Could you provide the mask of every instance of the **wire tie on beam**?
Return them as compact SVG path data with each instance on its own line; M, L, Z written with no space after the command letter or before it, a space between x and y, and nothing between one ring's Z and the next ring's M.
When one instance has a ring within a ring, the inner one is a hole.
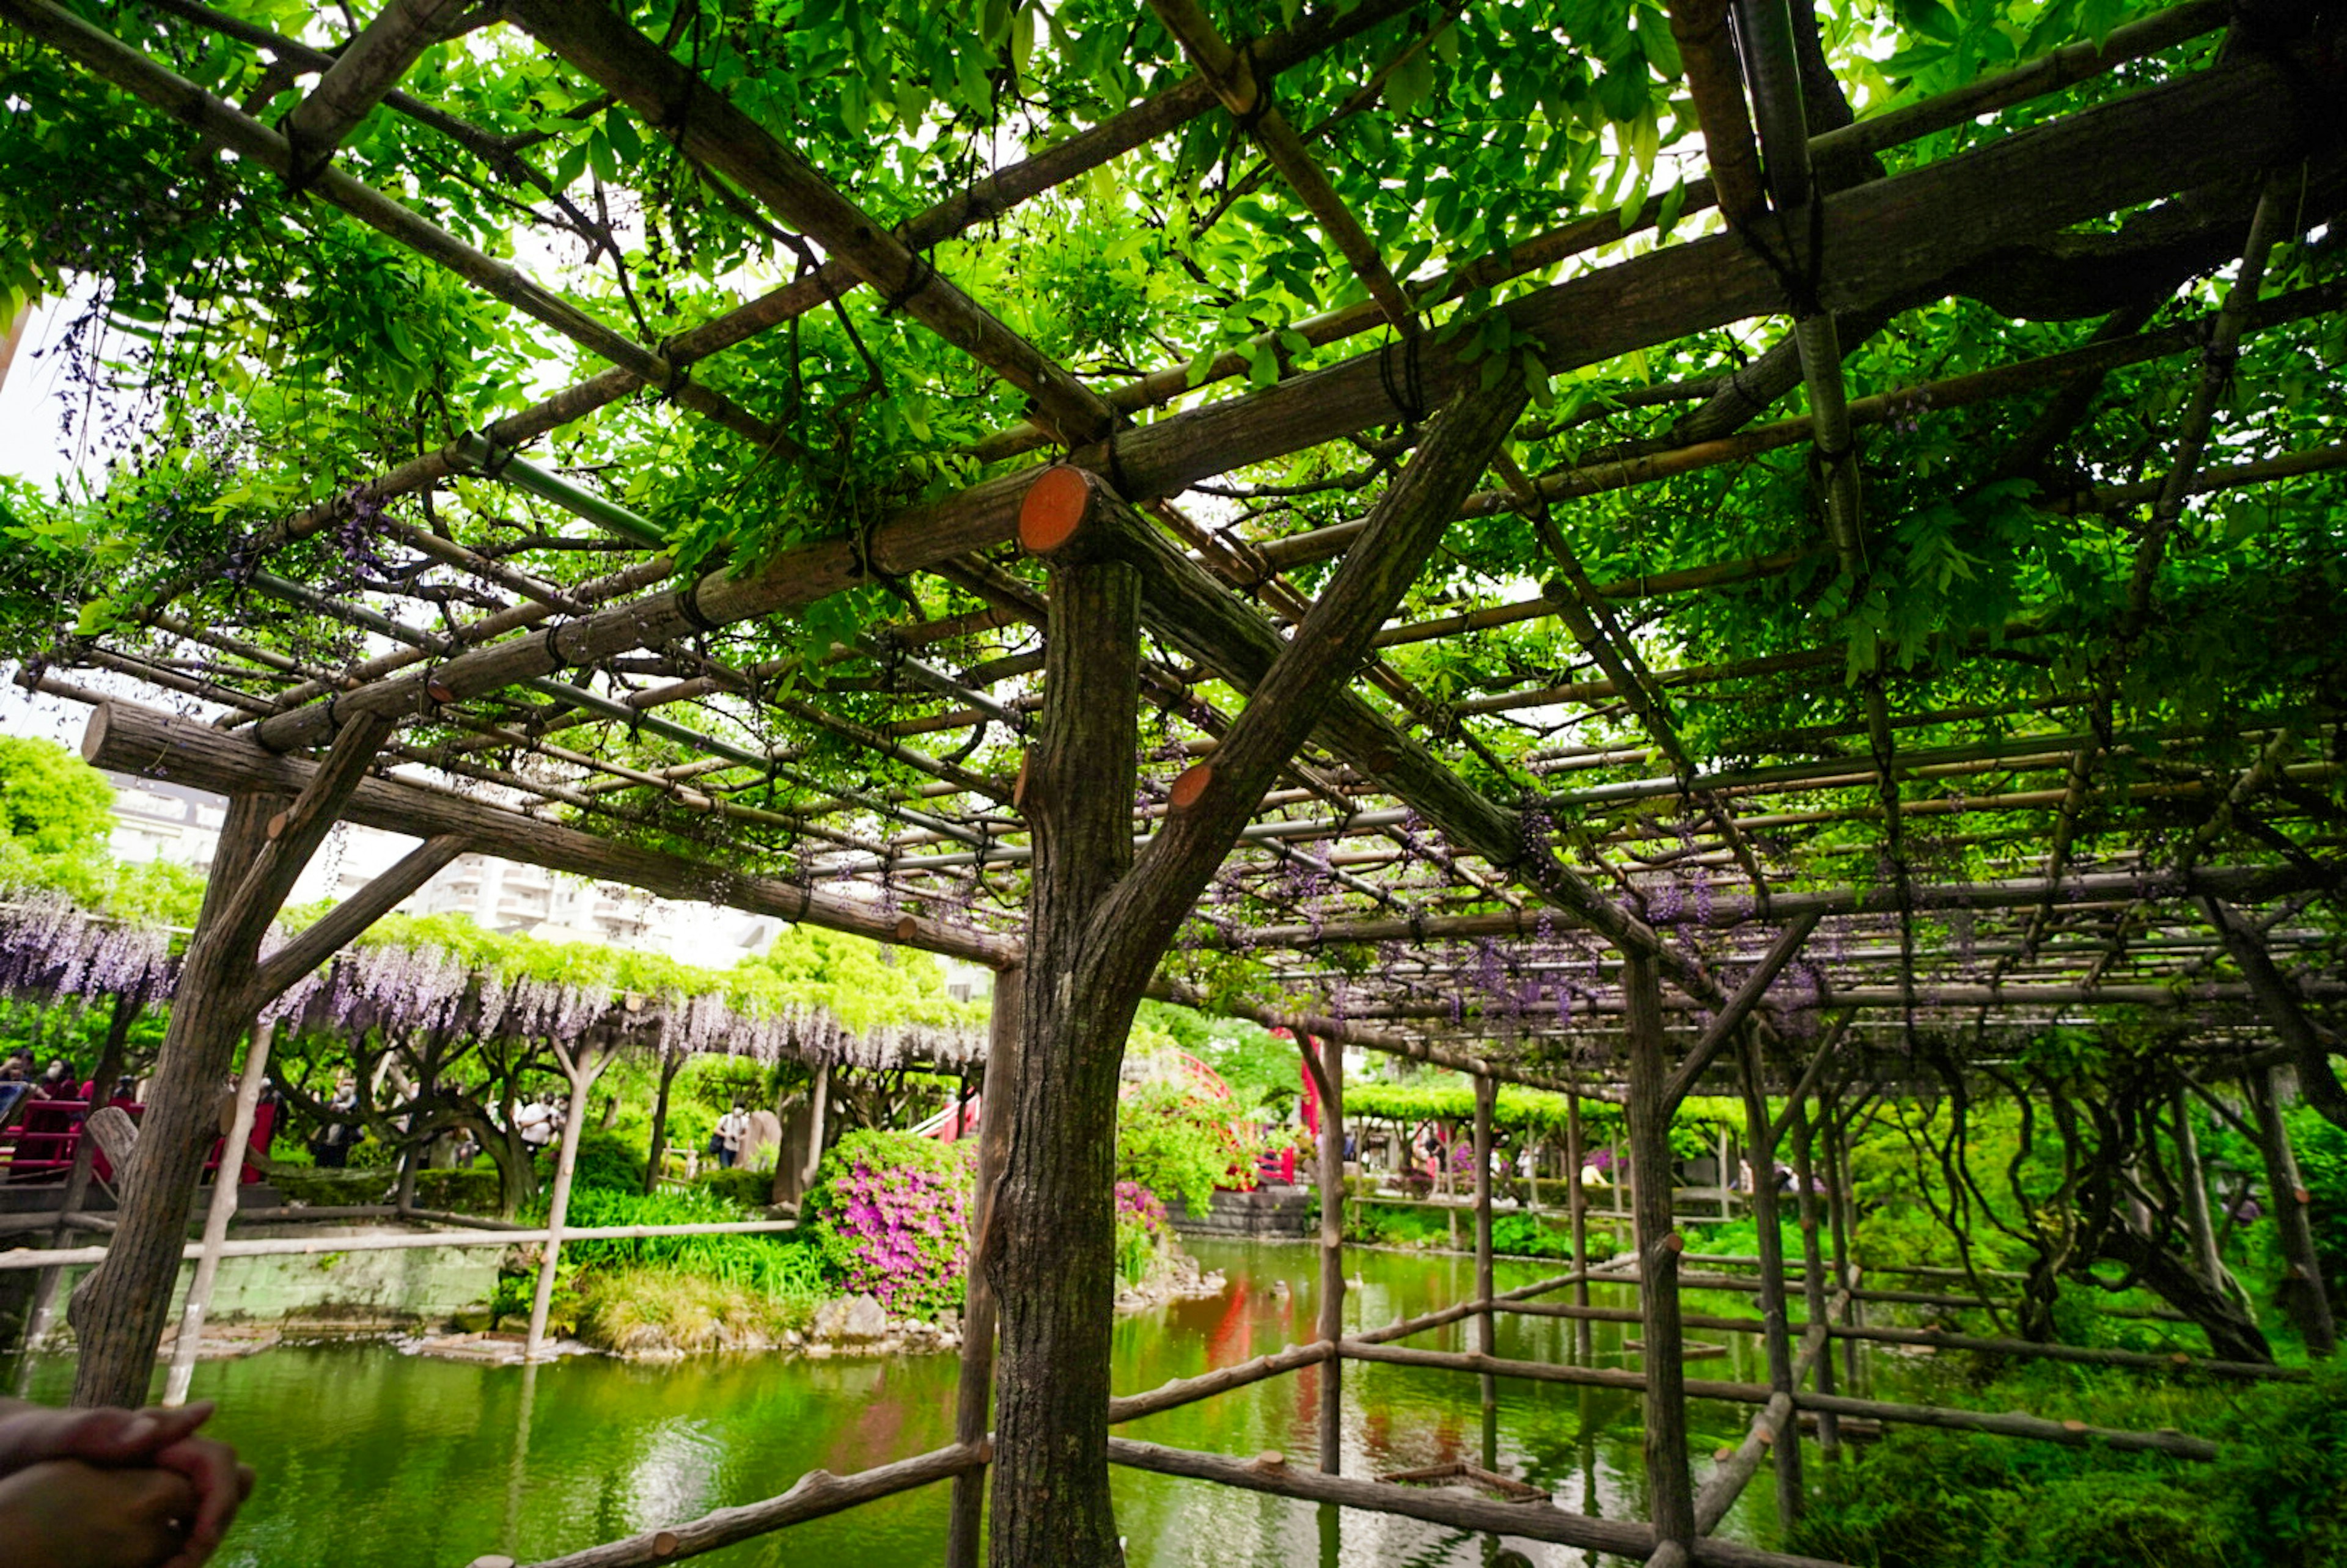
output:
M698 578L676 593L677 610L688 623L702 633L712 633L721 630L723 624L708 616L698 603L698 595L706 578Z
M928 287L937 276L937 270L933 262L922 252L912 251L911 262L902 285L894 292L884 298L883 314L896 314Z

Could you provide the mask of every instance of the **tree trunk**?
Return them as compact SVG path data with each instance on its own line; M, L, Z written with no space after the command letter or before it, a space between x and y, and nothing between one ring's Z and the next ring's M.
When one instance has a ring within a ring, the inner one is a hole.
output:
M2330 1302L2307 1214L2309 1195L2301 1182L2280 1108L2274 1069L2249 1080L2249 1086L2283 1259L2288 1271L2282 1286L2282 1299L2313 1355L2326 1358L2335 1349L2335 1330Z
M672 1051L663 1056L661 1066L652 1120L644 1186L646 1196L657 1190L667 1145L667 1122L672 1081L684 1059L683 1052Z
M961 1361L957 1404L957 1442L973 1446L985 1440L990 1421L998 1311L985 1256L992 1244L991 1204L1004 1163L1009 1142L1010 1086L1015 1081L1020 1036L1021 970L1014 967L996 972L970 1211ZM956 1475L950 1498L946 1555L947 1568L982 1568L986 1472L980 1470Z
M2206 1335L2213 1358L2231 1361L2270 1364L2272 1349L2255 1322L2219 1285L2206 1279L2188 1261L2120 1219L2104 1227L2101 1257L2122 1265L2144 1288L2149 1289L2193 1321Z
M106 1259L74 1294L67 1311L80 1348L72 1402L78 1406L138 1407L146 1400L202 1164L217 1131L213 1114L218 1091L255 1009L244 981L257 958L258 938L243 943L227 920L240 885L269 841L268 825L282 803L272 797L248 794L231 797L193 938L186 953L134 1153L119 1179L121 1206Z
M987 1260L999 1314L996 1432L989 1526L991 1563L1072 1568L1120 1568L1122 1558L1109 1492L1106 1452L1113 1310L1115 1104L1122 1050L1139 993L1109 995L1074 983L1093 914L1130 866L1137 733L1139 577L1130 565L1101 560L1061 565L1053 571L1040 741L1028 753L1022 803L1036 845L1030 895L1019 1069L1010 1099L1010 1145L995 1205L996 1243Z

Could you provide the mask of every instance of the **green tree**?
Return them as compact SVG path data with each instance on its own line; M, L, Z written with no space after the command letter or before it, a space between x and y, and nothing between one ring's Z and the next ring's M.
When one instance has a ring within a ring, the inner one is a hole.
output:
M39 856L103 856L108 842L115 791L102 774L59 744L35 737L0 736L0 826L23 847Z

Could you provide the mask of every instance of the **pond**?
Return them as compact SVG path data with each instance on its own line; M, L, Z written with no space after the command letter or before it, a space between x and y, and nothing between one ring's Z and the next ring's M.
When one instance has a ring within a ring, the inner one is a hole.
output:
M482 1553L507 1552L525 1563L783 1491L809 1469L848 1473L949 1442L958 1364L953 1357L815 1360L738 1355L651 1365L586 1357L527 1369L416 1358L378 1342L285 1348L198 1368L192 1397L220 1401L216 1429L257 1466L262 1481L220 1562L232 1568L459 1568ZM1486 1434L1475 1378L1431 1369L1355 1363L1346 1366L1345 1473L1360 1477L1493 1454L1495 1470L1553 1490L1562 1505L1610 1517L1644 1517L1636 1395L1501 1380L1493 1430ZM1120 1469L1113 1476L1131 1568L1354 1568L1483 1564L1488 1538L1390 1516L1347 1512ZM1118 1327L1116 1390L1127 1393L1246 1359L1311 1336L1317 1261L1309 1245L1196 1242L1190 1249L1229 1281L1223 1294L1124 1317ZM913 1568L939 1561L948 1490L941 1484L701 1558L717 1568L832 1562L864 1568ZM1120 1427L1123 1436L1247 1457L1275 1448L1303 1462L1316 1452L1317 1368ZM1348 1249L1348 1328L1367 1328L1463 1299L1472 1293L1472 1261L1461 1256ZM1533 1360L1573 1360L1573 1326L1561 1319L1502 1316L1497 1353ZM1741 1438L1751 1409L1700 1403L1691 1408L1697 1455ZM1696 1364L1696 1375L1765 1380L1757 1337L1719 1335L1729 1354ZM1774 1531L1765 1474L1721 1532L1747 1539ZM70 1362L58 1357L25 1369L31 1397L61 1403L70 1385ZM1594 1325L1597 1365L1635 1366L1621 1346L1634 1327ZM1511 1541L1542 1568L1584 1562L1577 1549ZM1501 1289L1557 1273L1555 1266L1502 1262ZM1425 1348L1471 1348L1464 1323L1409 1340ZM1634 1305L1618 1286L1598 1294L1606 1305Z

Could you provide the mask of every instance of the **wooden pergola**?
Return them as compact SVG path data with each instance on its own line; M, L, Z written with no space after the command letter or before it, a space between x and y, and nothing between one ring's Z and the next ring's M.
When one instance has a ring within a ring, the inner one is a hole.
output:
M237 1043L297 975L260 960L292 881L339 820L425 842L296 944L313 966L466 850L862 934L990 966L997 973L958 1442L949 1450L560 1559L566 1566L661 1562L951 1477L950 1563L1114 1564L1107 1466L1128 1465L1660 1563L1791 1564L1709 1533L1772 1448L1787 1515L1800 1501L1799 1414L1847 1415L2205 1453L2175 1435L1886 1405L1836 1394L1831 1339L1891 1340L1849 1248L1847 1132L1867 1094L1983 1082L2034 1034L2117 1015L2175 1020L2179 1084L2164 1134L2188 1163L2183 1081L2256 1125L2309 1345L2327 1353L2329 1312L2276 1102L2301 1092L2347 1122L2327 1018L2347 984L2336 958L2341 819L2335 681L2196 712L2137 694L2130 679L2174 619L2199 612L2163 598L2208 497L2298 495L2335 520L2347 461L2321 331L2341 300L2344 38L2312 9L2189 1L1855 118L1807 6L1686 0L1667 12L1687 179L1429 267L1362 203L1442 200L1405 137L1383 186L1334 177L1329 131L1461 46L1493 67L1564 78L1572 40L1546 13L1504 30L1471 5L1364 0L1229 36L1194 0L1149 0L1154 90L887 221L874 194L825 172L736 71L699 66L697 5L659 35L603 0L390 0L354 35L327 15L292 40L197 0L149 0L113 33L56 0L0 0L14 47L50 51L112 97L183 126L188 157L364 226L603 368L480 426L411 440L395 464L237 542L232 553L167 563L110 630L59 636L23 679L94 705L86 753L102 767L220 791L231 806L108 1257L77 1304L77 1400L135 1403L145 1389L209 1131L201 1124ZM1319 1338L1148 1395L1109 1388L1113 1113L1123 1040L1143 996L1194 1001L1296 1029L1330 1111L1320 1152L1324 1198ZM1110 374L1059 363L956 272L988 230L1209 127L1229 169L1222 207L1275 190L1356 299L1250 339ZM943 346L989 410L1009 411L928 494L849 497L835 528L736 564L529 451L630 412L631 436L685 430L747 474L811 460L776 343L830 315ZM661 334L624 328L439 221L397 175L431 157L592 231L624 278L624 226L591 221L533 159L569 151L432 100L449 50L549 58L598 111L641 127L597 191L658 166L685 171L802 260L798 274L722 313ZM1461 1500L1339 1474L1340 1368L1348 1358L1638 1389L1644 1398L1650 1521ZM1479 1087L1478 1298L1412 1324L1344 1331L1341 1047L1350 1044L1472 1073ZM1852 620L1908 547L1870 455L1920 420L1963 418L1973 465L1947 475L2096 546L2028 614L1938 625L1926 647ZM1491 1283L1490 1113L1494 1085L1528 1084L1624 1107L1635 1187L1635 1248L1618 1268L1590 1266L1503 1298ZM1686 1377L1673 1110L1692 1091L1742 1096L1757 1168L1799 1167L1803 1257L1788 1261L1768 1183L1755 1193L1757 1317L1702 1321L1762 1336L1765 1385ZM1112 1439L1110 1427L1152 1410L1316 1366L1323 1390L1318 1471ZM1498 1361L1495 1315L1540 1311L1589 1322L1592 1282L1635 1286L1641 1371ZM1862 384L1860 348L1936 309L2030 328L2044 352ZM1744 506L1760 521L1736 557L1646 568L1642 504L1660 517ZM2294 418L2227 425L2243 355L2301 350ZM2175 391L2129 463L2081 436L2115 387L2163 378ZM1686 1454L1690 1397L1759 1405L1750 1440L1701 1485ZM883 589L910 612L780 652L779 627L839 595ZM1535 567L1475 568L1456 541L1504 520ZM1398 1342L1441 1322L1479 1324L1479 1352L1452 1357ZM1725 640L1715 607L1769 606L1771 641ZM1590 377L1595 400L1527 410L1550 377ZM354 540L393 565L364 581L322 565ZM1480 570L1476 591L1428 604L1419 589Z

